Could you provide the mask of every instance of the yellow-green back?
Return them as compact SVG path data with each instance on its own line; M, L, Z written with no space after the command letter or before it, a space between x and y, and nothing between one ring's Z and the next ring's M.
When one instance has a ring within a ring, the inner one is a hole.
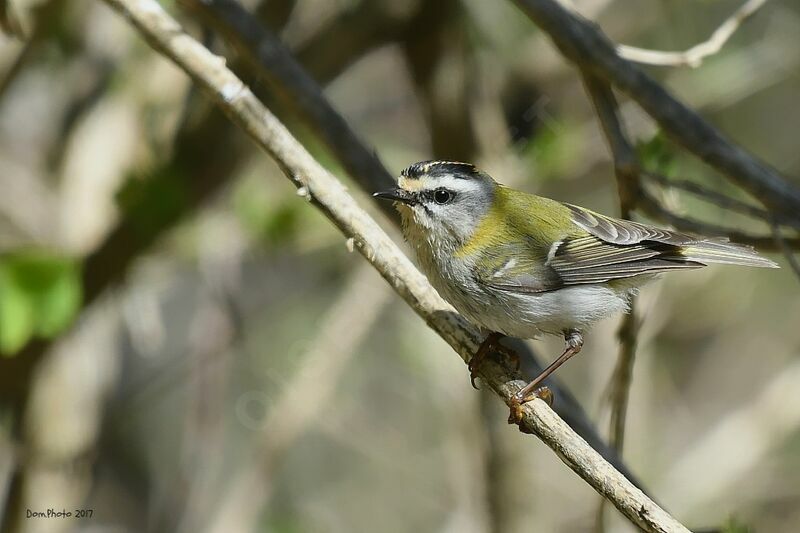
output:
M487 214L476 228L471 238L455 253L459 256L465 257L493 247L513 243L522 244L542 258L546 257L553 243L580 230L572 223L569 209L562 204L550 199L514 190L498 185L495 191L495 197Z

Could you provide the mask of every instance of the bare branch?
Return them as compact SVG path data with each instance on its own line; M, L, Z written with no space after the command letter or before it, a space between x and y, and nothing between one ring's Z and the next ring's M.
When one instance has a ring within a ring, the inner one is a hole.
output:
M632 300L629 313L624 316L617 333L620 344L620 349L616 366L609 385L609 398L611 406L610 435L610 443L621 456L623 450L627 409L634 362L635 358L639 325L636 313L635 300Z
M658 83L636 66L618 55L615 46L597 26L566 8L556 0L515 0L516 4L542 29L549 34L555 44L566 57L577 66L607 80L638 103L660 126L670 137L710 165L728 176L736 183L759 199L765 206L779 211L794 220L800 220L800 188L787 180L774 169L725 137L707 121L674 97Z
M700 66L704 59L719 52L740 26L746 20L765 4L768 0L748 0L719 26L707 40L681 52L673 52L645 49L621 44L617 46L617 51L620 57L624 58L637 63L661 66L679 67L686 66L696 68Z
M640 186L639 180L640 166L636 152L630 143L618 113L618 103L608 82L587 71L582 71L584 84L589 95L609 146L613 159L620 200L620 209L623 218L629 218L638 201Z
M640 175L649 179L664 187L683 190L697 196L705 199L721 207L747 215L761 220L767 222L772 222L776 217L766 210L745 202L707 188L697 183L687 180L683 180L671 179L660 174L643 170ZM800 223L792 220L785 219L780 220L793 227L800 228Z
M798 278L800 280L800 263L791 248L782 234L780 227L776 224L772 223L771 226L774 238L791 268Z
M287 102L291 103L304 121L312 126L324 143L336 153L341 154L344 167L367 192L389 189L395 182L374 152L367 149L341 115L336 112L324 97L321 89L311 76L296 62L280 40L258 23L238 2L231 0L181 0L181 4L200 14L226 37L253 71ZM390 204L380 206L393 219L396 215Z
M302 196L310 200L347 236L353 239L355 246L417 313L467 361L478 347L479 333L442 300L407 258L366 212L359 207L340 182L319 165L274 116L257 100L249 89L225 66L225 62L183 32L178 23L167 14L155 0L105 0L135 25L153 47L171 59L205 89L236 123L276 160ZM557 453L564 462L638 526L647 531L689 531L645 496L574 433L543 401L535 400L525 405L521 428L535 434ZM492 361L482 367L481 378L508 403L523 383L512 376L496 362Z
M678 214L666 207L643 187L640 192L638 206L643 212L656 219L661 220L679 230L709 236L729 237L732 241L749 245L761 250L779 250L780 246L776 242L773 235L757 235L743 232L730 228L698 220ZM784 241L788 247L794 250L800 250L800 237L784 237Z

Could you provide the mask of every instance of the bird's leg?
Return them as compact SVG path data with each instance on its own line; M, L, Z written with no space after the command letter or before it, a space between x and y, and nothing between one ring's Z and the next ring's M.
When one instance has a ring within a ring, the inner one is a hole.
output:
M510 406L509 424L518 424L522 418L522 404L530 401L537 397L541 398L551 405L553 400L552 392L546 387L537 388L540 384L557 369L574 355L580 352L583 345L583 339L581 333L577 330L571 329L564 332L566 346L564 352L535 378L513 396Z
M518 371L519 367L519 355L513 350L504 346L499 342L503 335L497 332L491 332L481 344L477 351L469 361L468 366L470 373L470 377L472 386L477 389L475 381L476 377L476 372L482 362L491 351L500 353L512 361Z

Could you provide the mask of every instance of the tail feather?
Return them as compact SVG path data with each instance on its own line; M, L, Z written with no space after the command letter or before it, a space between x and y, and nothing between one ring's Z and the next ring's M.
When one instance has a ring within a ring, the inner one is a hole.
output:
M721 239L711 239L688 244L681 247L681 255L688 260L704 263L711 263L737 265L767 268L779 268L778 264L758 254L752 247L734 243Z

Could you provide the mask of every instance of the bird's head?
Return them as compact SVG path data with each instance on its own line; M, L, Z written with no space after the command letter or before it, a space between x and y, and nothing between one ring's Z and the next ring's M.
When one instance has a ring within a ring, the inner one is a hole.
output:
M425 161L411 165L402 171L395 189L374 193L375 197L393 201L401 215L407 235L419 233L430 241L460 245L468 240L477 226L489 212L498 186L490 176L467 163L444 161Z

